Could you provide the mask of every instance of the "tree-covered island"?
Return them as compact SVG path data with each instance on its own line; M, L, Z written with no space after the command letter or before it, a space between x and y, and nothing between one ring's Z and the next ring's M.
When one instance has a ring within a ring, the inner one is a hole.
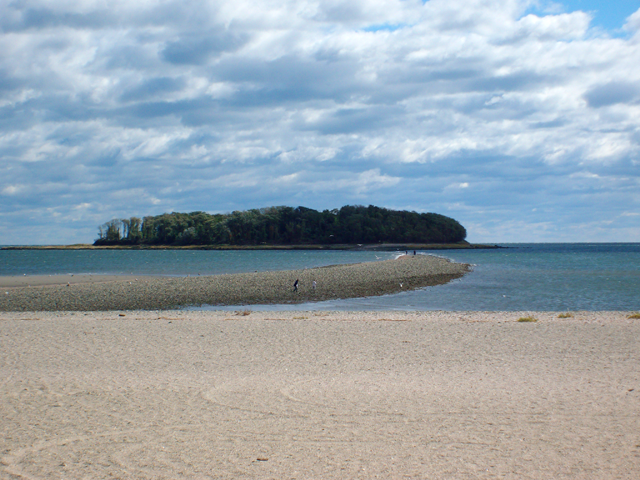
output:
M124 246L149 246L226 245L249 246L364 244L398 243L435 244L456 244L465 240L467 230L455 220L439 214L398 211L372 206L344 206L339 209L319 211L303 207L278 206L234 212L227 214L210 214L203 212L181 213L166 213L161 215L111 220L100 226L95 246L119 245Z

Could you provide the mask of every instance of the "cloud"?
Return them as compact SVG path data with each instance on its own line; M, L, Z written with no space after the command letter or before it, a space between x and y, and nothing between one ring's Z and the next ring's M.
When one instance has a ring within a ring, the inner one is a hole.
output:
M611 82L606 84L596 86L586 92L584 96L590 107L597 108L618 104L629 103L636 103L640 95L640 88L637 83L630 83L621 81Z
M180 92L185 86L186 81L182 78L160 77L144 79L143 81L124 92L119 98L124 102L138 102L143 99L148 98L153 98L176 92Z
M353 202L444 213L469 224L470 240L498 241L544 224L540 238L554 239L566 224L588 236L590 222L616 217L630 220L629 226L614 223L608 233L598 229L599 238L640 240L635 217L619 215L638 206L640 147L638 11L626 20L627 37L616 37L592 28L589 12L534 9L537 2L514 0L387 0L259 2L235 1L96 2L91 0L0 0L0 227L22 233L12 243L41 243L44 226L61 229L60 242L91 241L96 225L111 218L162 213L171 209L221 211L285 204L325 209Z
M85 29L102 28L116 20L108 10L97 9L86 12L68 11L64 9L58 9L37 5L37 2L12 2L5 6L7 15L0 25L4 31L15 32L30 30L51 29L68 27L75 29Z
M2 194L8 196L14 195L18 194L21 190L24 190L24 187L20 185L8 185L2 189Z
M640 8L634 13L628 17L623 27L623 29L627 31L636 33L640 31Z
M174 41L167 42L161 53L162 59L170 63L178 65L200 65L204 64L213 56L226 51L232 51L239 47L242 43L242 39L238 37L223 31L221 32L213 31L215 32L208 32L197 35L189 35Z

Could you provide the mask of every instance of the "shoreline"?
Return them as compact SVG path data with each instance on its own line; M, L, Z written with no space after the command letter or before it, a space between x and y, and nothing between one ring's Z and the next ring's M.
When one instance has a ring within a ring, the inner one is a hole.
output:
M0 313L3 335L0 339L0 477L5 478L488 478L636 478L640 467L640 320L626 318L629 312L574 312L571 318L558 318L559 312L203 312L173 311ZM519 323L518 317L533 315L539 320L534 323Z
M472 249L490 249L507 248L492 244L472 244L465 242L453 244L430 244L418 243L402 244L398 243L386 244L345 244L273 245L186 245L182 246L176 245L102 245L84 244L62 245L29 245L1 246L0 250L241 250L351 250L390 251L415 250L449 250Z
M470 271L471 266L428 255L416 255L383 261L322 267L312 269L182 277L111 276L107 280L98 276L74 275L33 277L34 285L30 285L31 277L4 277L4 292L0 292L0 311L91 311L114 310L152 310L204 306L239 306L257 304L293 304L384 295L444 284L461 277ZM296 292L292 286L297 278L300 284Z
M0 311L0 322L56 322L60 320L78 322L86 320L105 322L116 320L124 322L135 322L141 326L158 321L184 321L207 322L212 321L289 322L298 323L303 322L355 323L369 322L392 325L397 322L410 322L473 326L477 324L494 325L519 325L524 329L545 330L549 327L596 325L595 326L615 325L622 327L640 328L640 313L636 311L604 310L600 311L537 311L531 310L509 311L457 311L435 310L429 311L407 310L295 310L252 310L250 305L238 305L236 310L222 309L200 310L173 309L155 310L107 310L85 311ZM640 335L632 340L640 345ZM533 318L533 321L522 321L523 318Z

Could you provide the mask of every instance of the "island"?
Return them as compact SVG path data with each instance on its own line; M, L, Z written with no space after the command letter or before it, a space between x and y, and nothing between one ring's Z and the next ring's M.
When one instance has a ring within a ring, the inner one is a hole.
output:
M500 246L488 244L472 244L466 241L467 230L455 219L436 213L419 213L411 211L399 211L373 206L347 206L336 209L319 211L304 207L278 206L219 214L212 214L201 211L187 213L173 212L160 215L109 220L98 227L98 234L93 244L8 246L1 249L157 249L264 250L284 249L327 250L362 250L395 251L495 248Z
M319 211L304 207L277 206L222 214L211 214L199 211L190 213L173 212L144 218L114 219L100 226L94 245L229 245L235 246L372 244L389 243L455 244L466 239L466 229L455 220L440 214L390 210L371 205L367 206L344 206L339 209Z

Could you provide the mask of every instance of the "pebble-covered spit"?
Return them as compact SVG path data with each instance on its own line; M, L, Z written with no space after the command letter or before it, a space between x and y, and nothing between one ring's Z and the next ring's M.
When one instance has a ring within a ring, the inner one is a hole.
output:
M0 311L90 311L167 309L190 306L215 305L288 304L382 295L443 284L464 275L470 268L468 264L454 263L438 257L419 255L415 256L404 256L394 260L346 265L340 265L300 270L187 277L139 277L130 281L116 281L91 285L87 284L11 288L0 295ZM296 278L300 281L296 292L293 286Z

